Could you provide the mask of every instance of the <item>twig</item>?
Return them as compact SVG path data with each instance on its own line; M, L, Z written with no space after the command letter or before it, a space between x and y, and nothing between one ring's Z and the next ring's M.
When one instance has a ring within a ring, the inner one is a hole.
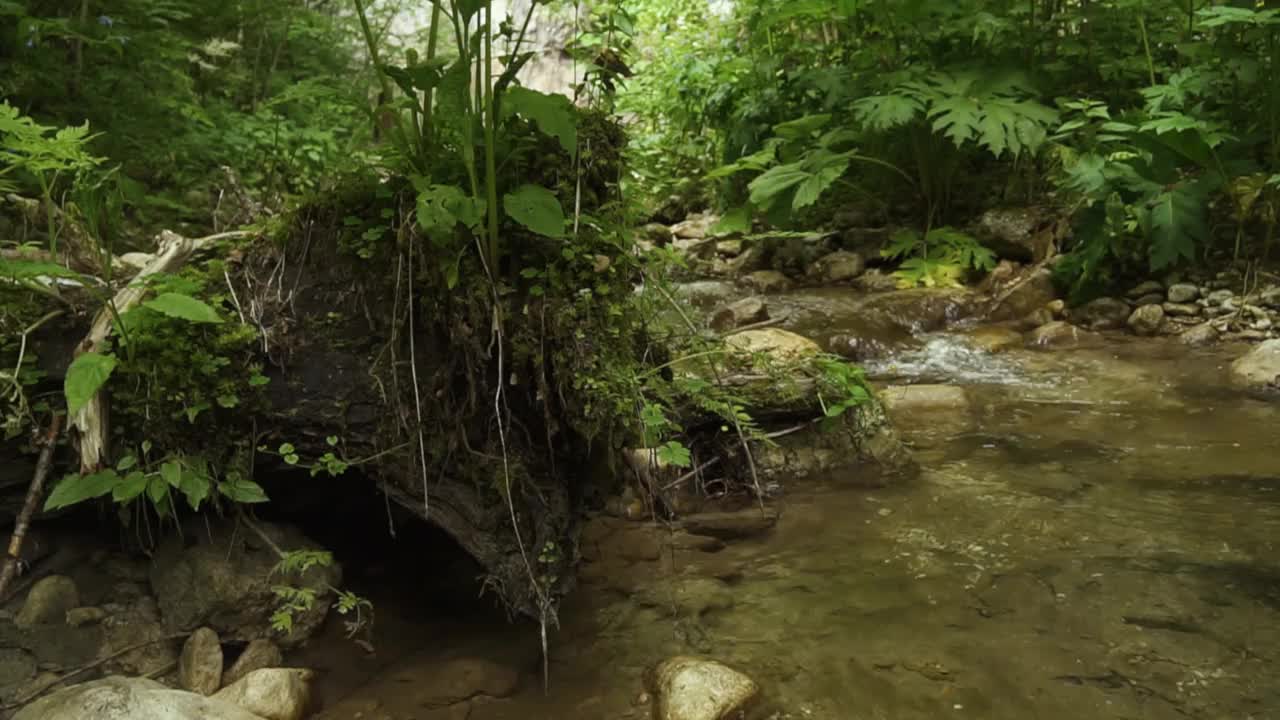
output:
M42 450L22 508L17 519L3 567L0 571L0 598L4 598L6 590L17 573L23 543L30 524L30 520L43 495L44 484L51 468L53 452L62 429L63 415L55 414L46 433Z
M734 328L721 333L720 338L730 337L729 336L747 331L765 328L781 324L789 319L789 315L786 315Z
M171 634L133 644L101 658L73 669L53 681L29 694L6 705L0 706L0 710L11 710L25 705L70 679L127 654L151 645L166 642L188 638L192 634L188 632ZM161 675L172 666L167 666L160 670Z
M718 456L696 467L692 470L678 478L662 488L664 492L675 488L709 468L719 463L723 459Z

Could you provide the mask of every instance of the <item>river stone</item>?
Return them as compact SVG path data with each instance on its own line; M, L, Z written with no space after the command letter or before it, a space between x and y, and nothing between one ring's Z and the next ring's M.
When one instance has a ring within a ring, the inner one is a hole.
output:
M1127 298L1135 299L1154 294L1159 294L1163 302L1165 295L1165 286L1159 281L1150 280L1144 282L1133 288L1127 293Z
M710 213L705 213L690 216L685 220L671 227L671 232L676 238L700 240L706 238L710 233L711 228L719 221L718 217Z
M100 623L107 617L106 611L98 607L80 607L67 611L65 618L66 624L72 627L80 627Z
M1230 370L1231 383L1237 388L1259 393L1274 394L1280 390L1280 339L1273 339L1261 343L1246 354L1232 363Z
M673 238L672 232L668 227L658 223L649 223L644 226L640 233L640 239L656 247L664 247L670 244Z
M1032 331L1028 337L1028 342L1032 347L1060 349L1081 347L1098 343L1102 339L1097 334L1080 328L1063 321L1054 321L1041 326Z
M760 293L769 294L784 292L790 289L793 285L792 281L785 275L775 270L757 270L746 275L738 280L738 284Z
M169 637L172 633L161 624L159 610L155 599L148 594L133 597L125 604L102 621L105 642L101 650L102 656L115 655L109 666L110 672L142 675L163 670L177 663L179 659L177 642ZM123 650L145 641L153 641L129 651Z
M777 512L772 510L762 510L754 507L742 511L730 512L700 513L686 516L681 519L681 525L688 534L714 538L720 540L738 540L760 536L770 531L776 525L778 518Z
M504 698L513 695L519 687L520 679L519 673L513 668L487 660L475 658L454 658L438 666L433 665L425 676L417 669L397 675L394 679L413 684L413 700L416 705L428 708L439 708L454 705L477 697Z
M28 705L13 716L12 720L262 720L262 716L221 700L170 688L150 679L112 676L103 679L71 686L55 692Z
M256 670L280 666L283 662L283 656L281 651L275 643L269 639L256 639L250 642L223 676L222 680L225 685L230 685L252 672Z
M266 720L301 720L306 715L311 699L311 682L315 674L312 670L295 668L267 668L253 671L215 694L213 698L238 707Z
M1170 303L1192 303L1200 297L1200 292L1199 287L1191 283L1180 283L1169 286L1167 298Z
M223 652L217 633L210 628L202 627L190 635L185 643L179 660L178 673L179 683L183 689L203 695L213 695L222 685L223 663Z
M1163 304L1165 301L1165 295L1162 293L1153 293L1139 297L1139 298L1134 301L1134 306L1141 306L1151 304Z
M780 362L795 362L820 353L820 348L814 341L792 332L778 328L763 328L736 333L727 337L724 342L732 349L744 354L765 353Z
M79 592L75 583L71 578L60 575L51 575L36 582L32 587L24 603L15 620L15 624L21 628L29 628L35 625L56 622L65 622L67 612L79 606L80 602Z
M742 248L741 252L727 263L727 273L731 276L742 276L765 268L767 260L767 255L761 243L751 243Z
M211 627L226 641L247 642L256 638L276 636L270 622L279 602L272 589L283 581L274 571L279 559L275 550L252 532L223 523L211 532L189 533L190 547L176 534L163 543L155 555L150 574L152 588L157 599L163 622L172 632L190 631L202 626ZM324 620L333 601L330 588L341 585L341 570L335 566L310 568L301 578L289 578L293 584L314 591L317 597L311 609L294 613L292 632L279 640L285 648L299 644L315 632ZM321 550L319 546L291 527L259 521L258 526L276 547L291 550Z
M743 250L743 243L741 239L729 239L727 240L721 240L717 241L715 248L718 255L723 257L734 258L740 255Z
M1264 290L1259 296L1259 304L1272 308L1280 308L1280 286L1271 286Z
M1131 309L1128 303L1117 298L1103 297L1094 300L1072 311L1072 318L1079 324L1095 330L1118 329L1124 327L1126 320L1130 317Z
M1178 317L1195 317L1201 315L1204 310L1199 305L1192 303L1165 302L1161 306L1167 315Z
M26 685L37 674L37 663L35 657L23 649L11 647L0 647L0 698L12 699L15 690Z
M809 270L808 275L825 283L839 283L856 279L865 271L866 265L865 260L861 254L842 250L831 253L818 259Z
M1021 346L1024 341L1023 334L1009 327L997 326L980 326L966 333L966 338L971 344L988 353L996 353Z
M1220 289L1209 293L1206 298L1208 305L1212 307L1221 306L1232 300L1235 296L1234 292L1228 289Z
M1128 318L1128 326L1137 334L1143 336L1152 336L1159 332L1165 318L1165 309L1159 305L1152 304L1137 308Z
M761 297L749 297L734 302L717 310L713 315L710 322L712 328L721 332L746 325L765 321L769 319L767 303Z
M992 313L992 320L1019 320L1033 313L1041 310L1056 299L1057 292L1053 282L1051 271L1046 268L1034 269L1029 277L1010 280L1011 284L1021 282Z
M760 691L758 685L747 676L718 662L693 657L679 656L664 661L653 670L649 679L652 692L656 699L655 711L657 720L727 720L745 709Z
M1202 323L1186 330L1179 335L1179 341L1185 345L1194 346L1202 346L1211 344L1215 342L1219 339L1219 332L1211 323Z

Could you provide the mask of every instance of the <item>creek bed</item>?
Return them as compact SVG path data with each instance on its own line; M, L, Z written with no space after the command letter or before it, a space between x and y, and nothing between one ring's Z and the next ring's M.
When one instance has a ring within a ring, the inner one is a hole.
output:
M380 607L384 661L331 683L325 718L468 718L479 720L651 717L641 695L644 669L673 654L706 654L745 671L765 687L764 716L849 720L962 718L1280 718L1280 553L1280 407L1226 391L1225 367L1238 348L1193 351L1165 342L1118 339L1099 349L1053 352L1018 350L991 357L1001 372L964 384L967 407L906 413L896 420L925 470L916 481L872 492L836 475L786 486L777 527L766 537L733 542L717 553L683 552L654 563L613 558L584 567L582 585L566 604L551 639L550 688L542 692L537 628L438 616L433 630L404 631L414 608ZM430 709L412 705L413 677L427 677L449 657L481 657L522 672L521 690L503 700L476 699L462 707ZM315 652L350 652L321 642ZM918 366L936 375L946 369L926 362Z

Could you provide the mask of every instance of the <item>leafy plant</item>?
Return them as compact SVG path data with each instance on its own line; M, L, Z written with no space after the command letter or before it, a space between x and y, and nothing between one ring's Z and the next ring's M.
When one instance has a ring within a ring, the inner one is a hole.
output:
M923 235L911 230L900 230L893 235L881 254L886 259L900 261L900 266L894 273L901 287L955 287L961 285L964 274L969 271L991 271L996 265L996 255L970 235L949 227L934 228Z

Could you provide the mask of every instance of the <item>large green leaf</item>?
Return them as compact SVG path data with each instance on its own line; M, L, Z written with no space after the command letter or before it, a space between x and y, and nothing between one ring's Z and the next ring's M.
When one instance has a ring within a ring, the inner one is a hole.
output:
M1151 238L1150 261L1152 270L1157 271L1171 267L1181 260L1194 260L1198 243L1206 237L1208 232L1205 217L1205 199L1194 184L1185 184L1159 194L1151 205L1149 228Z
M235 475L228 475L227 479L217 484L220 494L234 502L241 503L258 503L267 502L268 498L261 486L254 482Z
M896 93L892 94L864 97L853 104L854 116L860 124L871 130L882 131L908 124L923 111L924 105L919 99L905 94Z
M566 219L560 203L555 194L543 187L531 184L526 184L505 195L503 200L505 212L513 219L522 225L539 234L549 237L563 237Z
M213 308L201 301L188 295L170 292L161 294L155 298L143 303L145 307L168 316L185 320L194 323L218 324L224 321Z
M120 503L131 501L143 493L148 485L149 476L139 471L134 471L127 474L113 489L112 493L113 501Z
M850 161L846 158L823 166L800 183L797 188L793 203L793 209L798 210L813 204L820 196L829 187L845 173Z
M120 478L114 470L107 469L88 475L68 475L53 489L45 503L44 510L49 511L70 506L91 499L102 497L112 492L120 482Z
M577 149L577 113L568 97L557 94L548 94L517 86L507 90L502 108L504 115L517 114L535 123L543 133L557 138L564 149L571 155L575 154Z
M55 263L42 261L10 260L0 258L0 278L12 280L26 280L44 277L53 278L65 278L80 279L81 275L67 268Z
M769 209L780 195L811 177L811 173L804 169L801 163L792 163L774 167L757 177L748 185L751 203L765 209Z
M116 358L110 355L88 352L77 357L68 368L64 383L64 391L70 415L74 415L80 411L108 380L117 364Z

